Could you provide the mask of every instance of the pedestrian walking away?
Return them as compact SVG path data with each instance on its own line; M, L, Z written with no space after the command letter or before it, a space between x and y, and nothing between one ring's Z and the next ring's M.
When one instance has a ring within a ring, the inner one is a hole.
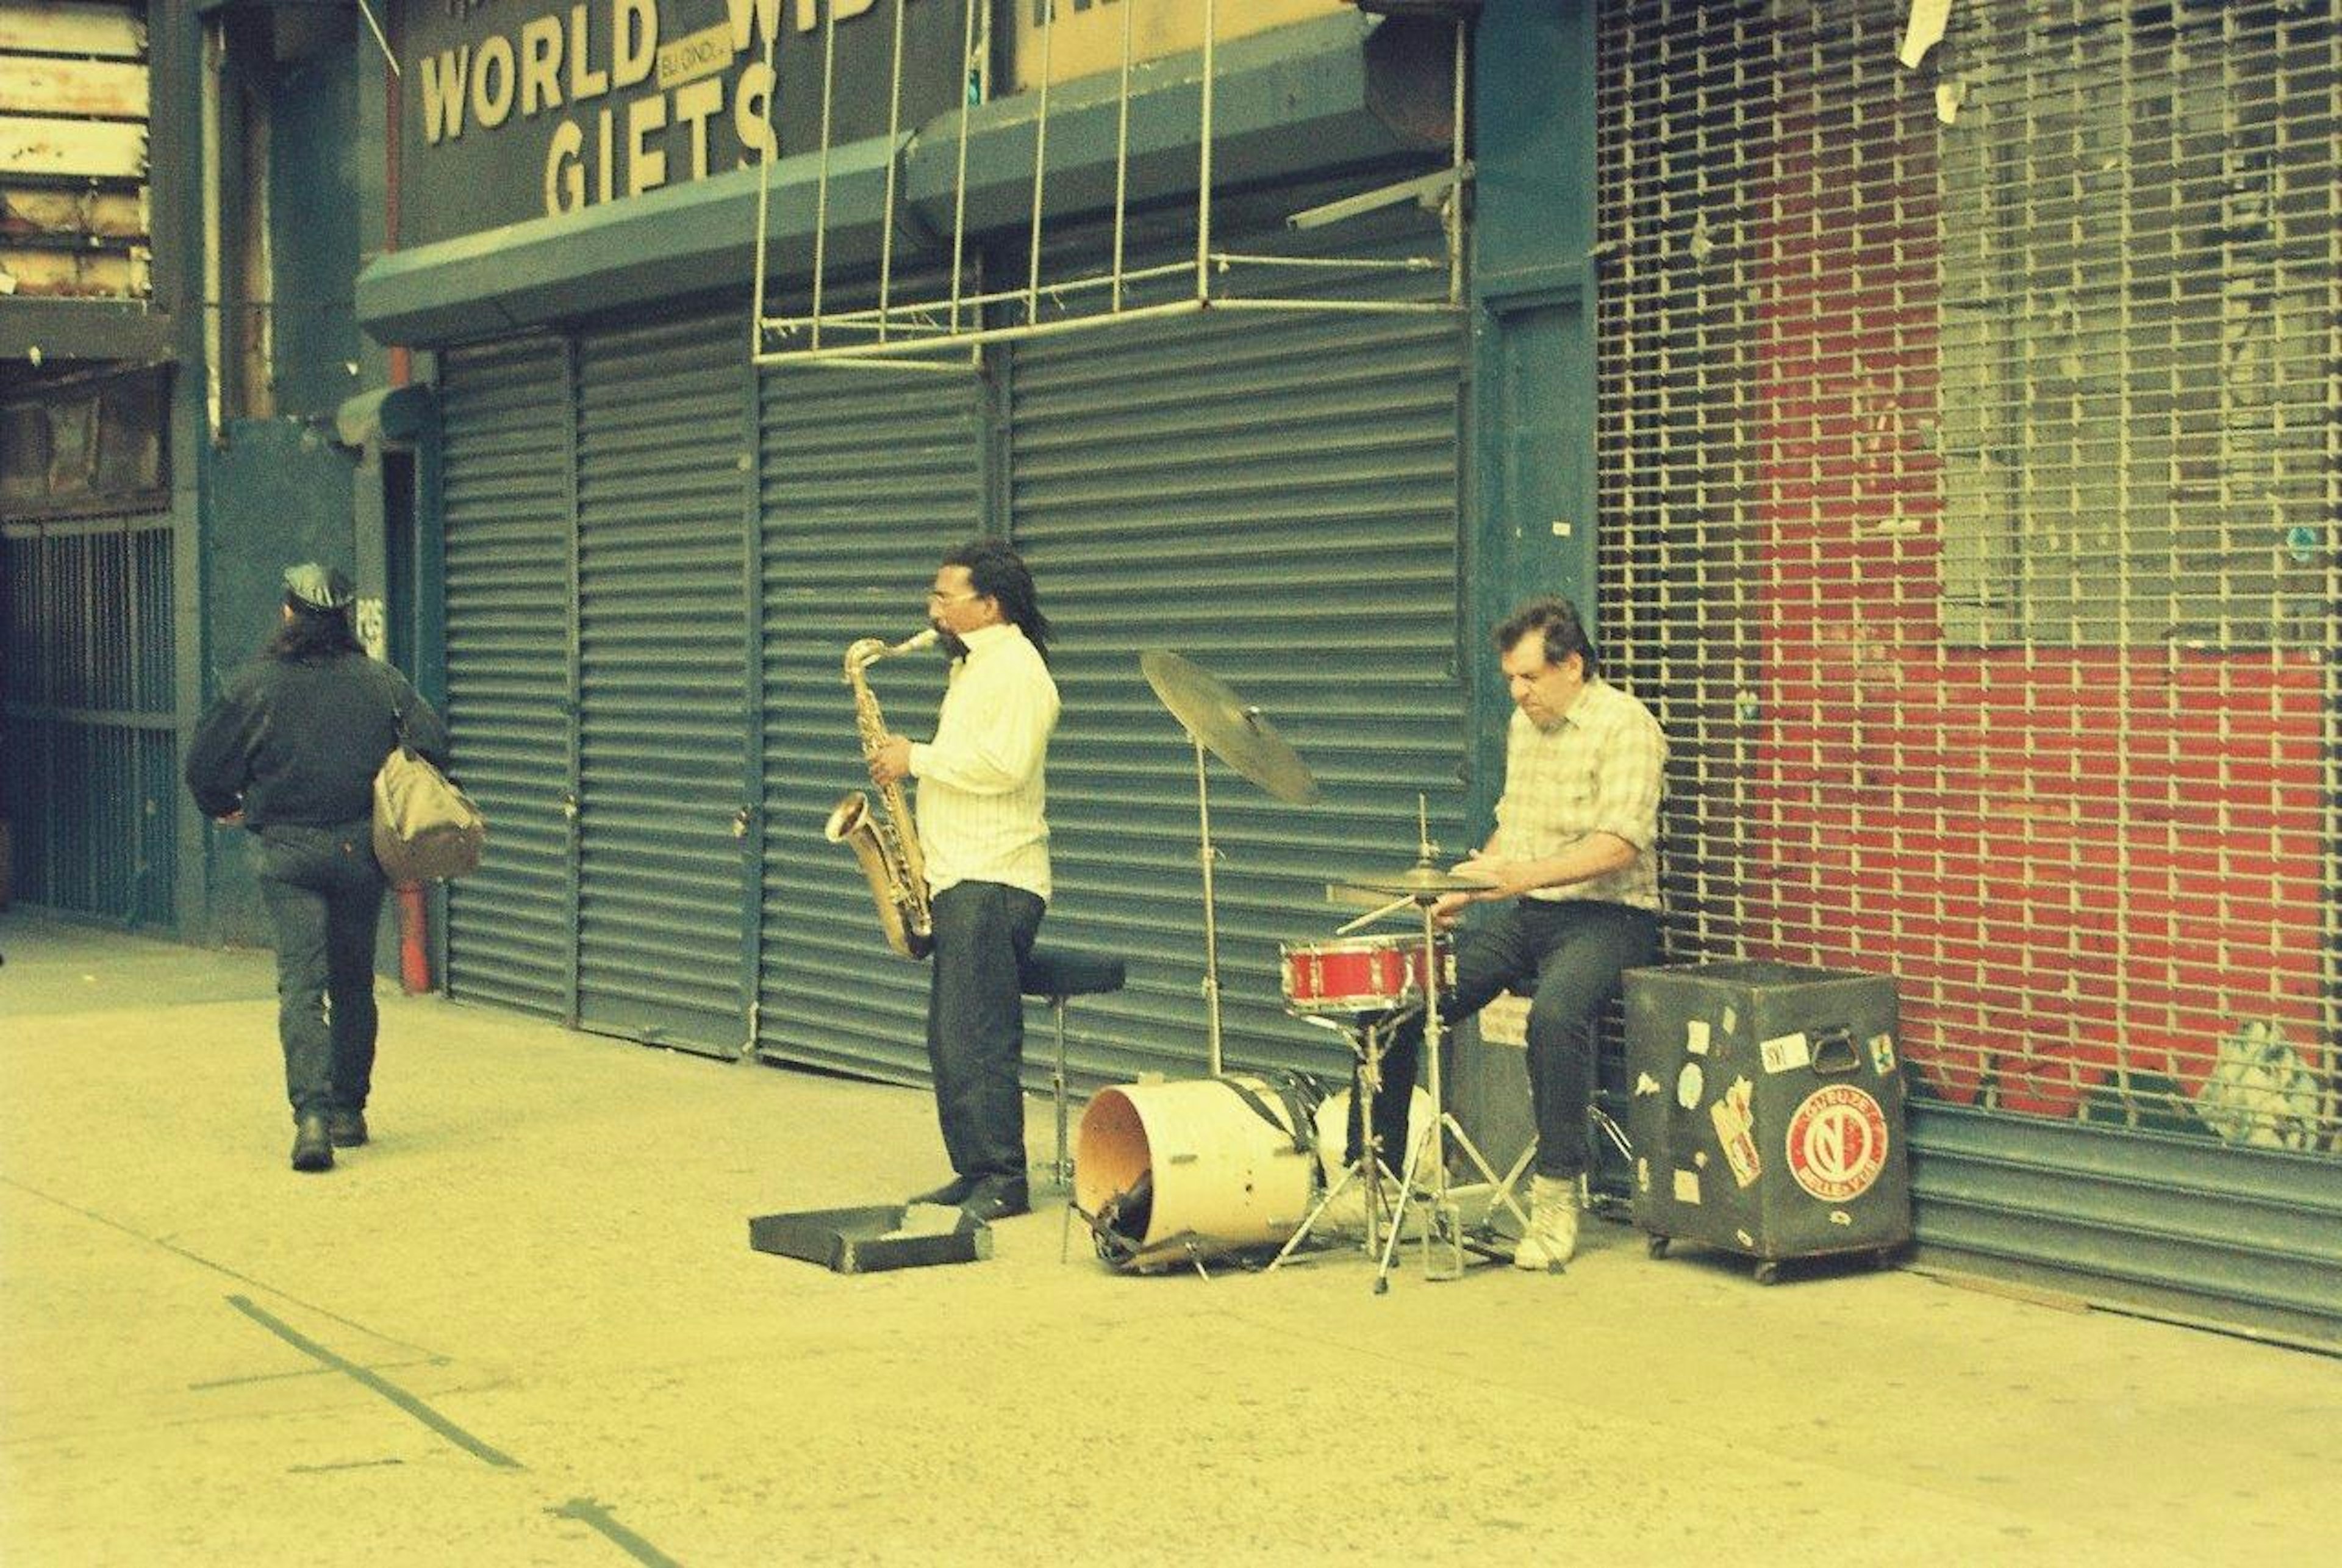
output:
M197 724L183 771L198 808L221 826L244 828L256 841L259 887L274 932L285 1087L296 1126L291 1165L301 1173L330 1170L335 1148L365 1144L378 1024L372 960L386 882L370 844L374 776L400 737L443 769L448 763L448 734L439 716L398 671L368 656L352 628L353 584L340 571L308 562L285 569L280 625L258 656L235 674Z

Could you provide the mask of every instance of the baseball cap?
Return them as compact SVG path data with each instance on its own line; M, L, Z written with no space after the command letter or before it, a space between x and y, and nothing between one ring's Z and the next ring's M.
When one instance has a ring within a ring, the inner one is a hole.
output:
M354 584L344 573L312 561L287 567L283 575L287 602L298 609L319 613L345 610L355 601Z

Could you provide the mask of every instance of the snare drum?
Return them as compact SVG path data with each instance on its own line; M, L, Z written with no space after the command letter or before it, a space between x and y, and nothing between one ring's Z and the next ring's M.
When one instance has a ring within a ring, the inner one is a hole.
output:
M1283 992L1292 1011L1302 1014L1367 1014L1387 1012L1420 1003L1425 990L1425 948L1419 935L1383 934L1280 945ZM1435 944L1442 988L1452 986L1455 976L1452 940L1443 934Z

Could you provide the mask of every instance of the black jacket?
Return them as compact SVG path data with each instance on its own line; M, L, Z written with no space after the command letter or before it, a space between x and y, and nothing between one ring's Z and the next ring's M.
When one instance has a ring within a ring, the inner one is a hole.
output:
M399 737L398 715L404 714L409 743L443 769L447 765L449 739L444 722L397 670L358 654L342 654L319 663L300 664L265 656L240 669L198 724L187 753L183 774L198 806L207 817L222 817L242 808L249 830L276 825L338 826L371 815L373 778Z

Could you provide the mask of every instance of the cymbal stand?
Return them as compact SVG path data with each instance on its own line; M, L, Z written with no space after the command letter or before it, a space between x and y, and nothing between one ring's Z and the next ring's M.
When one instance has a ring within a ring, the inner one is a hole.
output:
M1215 1079L1223 1074L1222 1028L1217 954L1214 873L1216 855L1211 836L1205 744L1192 729L1188 734L1195 751L1199 824L1199 847L1205 924L1205 974L1202 986L1206 1010L1208 1071Z
M1454 1199L1447 1165L1446 1144L1451 1136L1494 1190L1496 1201L1510 1211L1526 1231L1529 1220L1487 1160L1445 1104L1442 1062L1446 1028L1440 1003L1445 980L1440 964L1435 909L1440 895L1426 892L1414 895L1421 915L1425 1025L1421 1052L1426 1063L1426 1083L1433 1114L1427 1135L1410 1152L1396 1209L1403 1214L1426 1164L1429 1168L1421 1192L1428 1211L1423 1233L1423 1262L1426 1279L1444 1282L1462 1277L1465 1246L1459 1207ZM1385 1293L1401 1228L1395 1224L1385 1244L1375 1283L1376 1293ZM1420 865L1433 866L1436 852L1427 836L1427 812L1419 796ZM1435 1256L1434 1246L1443 1247L1445 1255Z

